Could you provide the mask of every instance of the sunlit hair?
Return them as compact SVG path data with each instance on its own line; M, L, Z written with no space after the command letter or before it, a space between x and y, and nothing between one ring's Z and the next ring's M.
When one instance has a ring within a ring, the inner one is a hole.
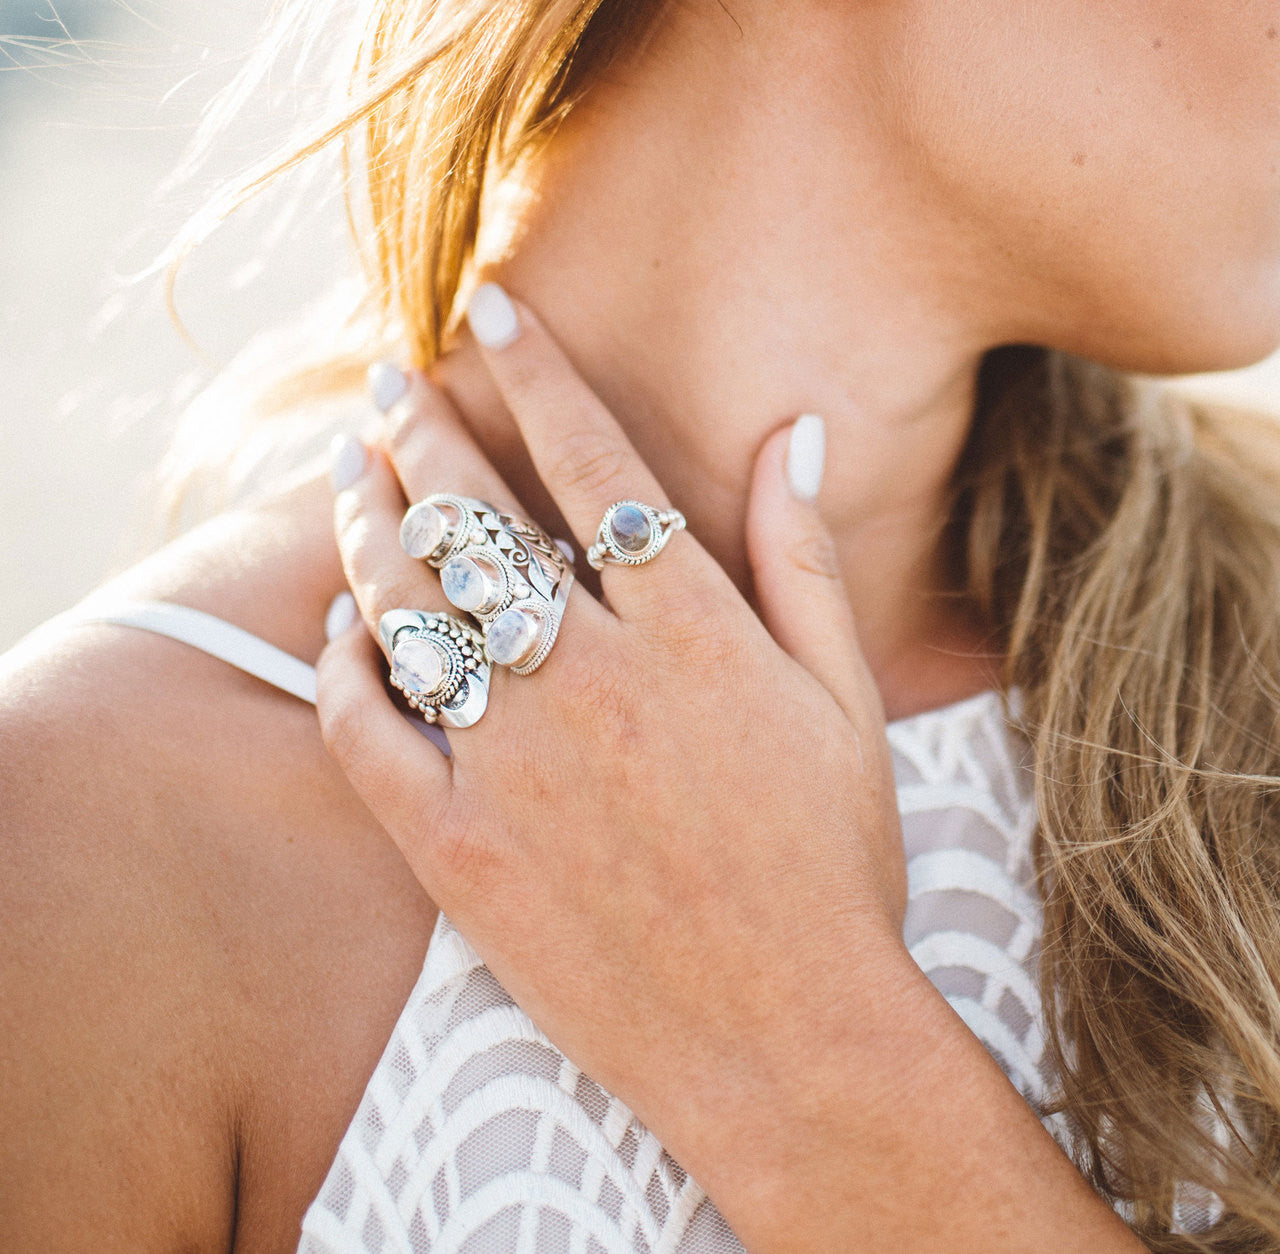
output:
M1280 697L1280 443L1273 422L1191 404L1093 364L1039 347L1013 346L990 352L983 364L973 431L956 476L951 538L954 562L1006 650L1005 689L1020 692L1019 714L1032 736L1040 823L1036 848L1045 913L1041 978L1049 1046L1079 1165L1152 1250L1280 1250ZM424 368L446 348L470 282L489 195L514 178L615 53L635 48L659 15L659 0L371 0L341 112L285 160L271 161L210 212L214 216L336 140L346 151L350 213L366 276L370 357L395 340ZM1222 1217L1202 1238L1175 1233L1174 1199L1216 1196ZM300 21L296 4L281 26Z

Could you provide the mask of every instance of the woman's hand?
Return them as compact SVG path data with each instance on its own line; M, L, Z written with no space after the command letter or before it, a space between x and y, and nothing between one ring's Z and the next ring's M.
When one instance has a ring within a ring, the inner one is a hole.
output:
M401 718L382 689L383 660L365 632L349 634L329 650L320 667L321 718L331 749L426 887L530 1014L581 1066L625 1096L642 1093L641 1077L671 1068L676 1040L689 1078L704 1086L716 1074L761 1065L789 1068L814 1033L843 1033L864 992L856 987L868 944L898 944L905 893L903 854L882 706L858 647L832 544L814 505L791 492L785 465L790 426L765 442L755 475L747 525L760 618L691 533L681 533L648 565L604 568L604 605L576 583L548 661L526 678L495 667L488 711L476 727L450 733L452 761L443 757ZM440 491L460 492L523 513L441 393L416 374L389 418L384 451L336 502L338 538L352 589L373 635L381 613L395 607L447 609L436 572L403 554L396 537L406 503ZM485 357L547 488L585 551L607 506L625 496L666 508L670 503L617 424L528 309L521 307L519 337ZM754 1059L785 1021L798 1039L778 1042L779 1058Z
M600 601L576 583L549 659L530 677L495 668L487 713L475 727L449 733L452 757L443 756L400 715L384 691L385 660L373 640L381 613L398 607L448 611L436 573L400 550L397 531L406 503L447 490L523 513L441 392L414 374L363 474L335 500L339 548L366 626L332 643L319 664L320 715L327 745L427 889L526 1012L576 1064L625 1100L712 1195L742 1238L759 1233L762 1248L806 1248L787 1207L813 1209L794 1179L818 1180L816 1157L844 1181L867 1131L865 1110L848 1122L851 1092L877 1097L897 1062L884 1056L952 1018L908 959L901 938L906 873L882 706L862 656L828 535L812 502L816 482L792 491L786 465L791 427L765 441L755 470L746 529L759 617L692 534L680 533L645 566L605 566ZM518 325L484 356L546 487L585 550L610 503L628 497L665 509L670 503L617 424L527 308L517 305ZM882 1191L883 1164L863 1178Z

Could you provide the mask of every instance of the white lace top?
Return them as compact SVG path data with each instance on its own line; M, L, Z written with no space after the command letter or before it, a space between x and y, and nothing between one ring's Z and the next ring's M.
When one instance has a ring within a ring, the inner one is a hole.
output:
M423 970L371 1080L322 1190L305 1217L299 1254L438 1251L442 1254L738 1254L742 1247L704 1193L630 1111L567 1060L511 1000L461 935L442 916L431 939ZM1039 998L1033 977L1040 911L1031 887L1029 847L1036 815L1024 743L1005 719L999 695L989 692L954 705L896 722L889 727L908 862L909 898L904 930L913 957L1036 1108L1045 1096Z
M430 940L422 971L370 1081L321 1190L304 1217L299 1254L741 1254L743 1248L709 1199L625 1106L573 1066L513 1002L462 936L441 916ZM1020 728L1006 720L1000 695L987 692L950 706L897 721L888 727L904 835L910 895L903 928L912 956L1036 1111L1042 1111L1053 1081L1045 1070L1041 1011L1035 972L1041 916L1033 886L1030 841L1036 823L1029 746ZM129 603L78 615L159 632L203 649L305 700L314 701L314 673L303 663L213 616L165 603ZM1216 1198L1180 1189L1175 1216L1181 1231L1202 1231L1219 1210ZM1046 1127L1070 1150L1058 1120L1045 1119Z

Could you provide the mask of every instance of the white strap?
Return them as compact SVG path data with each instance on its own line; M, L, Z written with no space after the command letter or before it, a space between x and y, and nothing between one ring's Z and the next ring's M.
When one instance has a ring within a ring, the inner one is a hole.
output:
M107 623L143 629L188 644L313 705L316 701L316 680L314 667L262 639L226 621L196 609L165 602L125 602L95 610L91 604L74 613L75 621Z
M189 645L217 658L313 705L316 701L316 675L312 666L241 628L207 613L184 606L165 602L121 602L104 604L100 610L90 601L82 607L68 612L66 618L71 621L105 623L133 627L159 634ZM403 710L405 718L446 756L452 756L445 730Z

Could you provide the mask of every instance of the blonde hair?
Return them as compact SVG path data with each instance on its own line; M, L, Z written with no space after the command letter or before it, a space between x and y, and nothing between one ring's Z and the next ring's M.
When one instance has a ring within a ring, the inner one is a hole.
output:
M949 540L971 597L1002 637L1006 686L1021 690L1021 716L1033 739L1040 825L1035 848L1045 909L1041 979L1051 1059L1082 1169L1152 1250L1280 1250L1280 757L1275 725L1280 707L1280 439L1270 422L1177 400L1097 365L1040 347L1014 346L990 352L981 370L973 430L957 474ZM403 338L416 365L426 367L444 350L468 284L486 196L529 159L615 53L644 39L664 0L372 0L344 106L309 142L251 175L218 213L338 138L345 143L351 210L379 335ZM1174 1198L1187 1189L1215 1194L1223 1212L1210 1232L1195 1237L1175 1233Z

